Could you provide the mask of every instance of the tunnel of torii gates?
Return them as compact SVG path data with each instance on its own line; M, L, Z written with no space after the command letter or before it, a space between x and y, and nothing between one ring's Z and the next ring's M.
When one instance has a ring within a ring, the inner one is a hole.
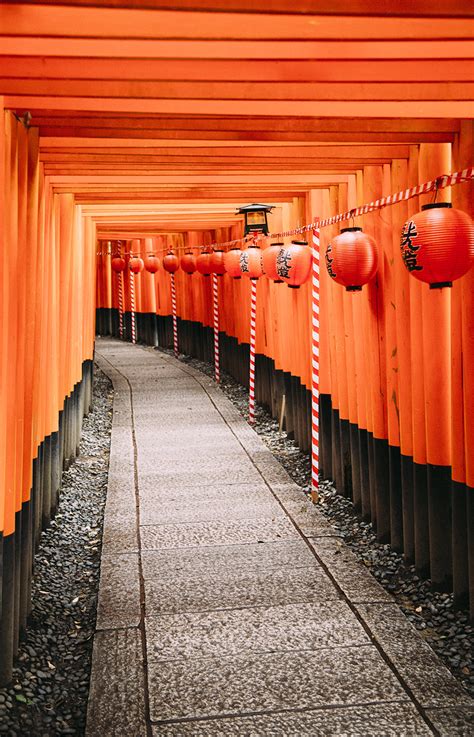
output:
M297 290L263 276L256 281L175 272L178 351L214 361L213 284L217 284L220 365L244 384L249 384L250 298L257 291L255 397L278 417L285 396L286 428L303 448L310 449L316 378L319 397L319 471L373 523L380 541L388 541L437 586L453 591L457 602L474 608L473 503L474 466L474 269L454 280L451 287L431 289L406 269L399 246L403 224L435 197L472 216L473 179L438 177L472 169L472 4L458 0L436 6L420 1L369 4L342 0L328 2L224 0L62 2L3 3L0 8L0 281L0 509L1 553L0 682L8 682L20 631L27 626L33 553L40 534L56 511L62 470L76 456L83 415L89 411L95 331L131 339L131 286L135 291L136 340L168 347L173 346L171 275L163 269L131 275L129 255L200 252L202 247L243 237L243 223L235 209L253 202L270 203L269 233L282 234L320 220L319 363L314 361L315 274ZM379 262L375 276L359 291L348 292L331 278L324 263L328 243L346 226L360 227L374 239ZM380 199L430 181L432 190L399 199L380 209ZM126 270L115 274L110 261L121 250ZM318 252L311 228L296 234ZM361 215L357 208L373 201L377 206ZM258 244L264 251L273 240L260 238ZM276 238L287 245L292 236Z

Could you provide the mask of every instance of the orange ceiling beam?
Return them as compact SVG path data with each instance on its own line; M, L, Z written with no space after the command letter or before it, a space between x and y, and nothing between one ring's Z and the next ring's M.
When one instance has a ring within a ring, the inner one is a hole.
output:
M40 5L19 9L18 5L6 2L0 8L0 26L5 36L46 36L50 38L77 36L79 26L82 38L100 38L173 39L180 38L195 39L197 28L199 37L208 41L227 39L259 41L270 38L279 40L350 39L446 39L456 38L464 39L474 32L474 22L468 18L435 18L427 25L422 18L411 17L379 16L372 24L367 24L365 18L340 15L335 23L333 15L320 14L316 17L305 17L282 13L275 15L256 11L252 14L226 12L216 13L155 10L140 10L116 7L77 7L57 6L53 15L49 7Z
M54 108L58 110L98 111L104 113L113 113L117 112L196 115L202 114L217 115L231 114L245 116L268 114L269 102L259 100L191 100L99 98L77 97L40 97L32 95L5 95L5 103L8 108L23 110L41 107ZM354 101L349 99L329 102L325 100L299 101L280 101L271 108L272 115L285 117L294 116L297 109L299 116L326 117L421 117L453 117L469 119L473 116L474 108L472 101L451 100L447 102L442 100L430 101L407 100L387 101Z
M325 14L334 16L345 15L382 17L387 16L414 17L418 16L430 18L439 16L458 17L474 17L474 10L469 0L451 0L445 4L434 3L430 0L394 0L380 0L372 5L358 0L320 0L316 3L312 0L266 0L264 9L266 14L282 13L293 14L306 14L317 17ZM179 0L179 11L184 12L194 11L233 12L257 14L262 13L262 7L253 0ZM119 0L95 0L102 7L119 7L123 4L132 9L177 10L177 0L126 0L126 3ZM11 0L10 5L33 5L56 6L58 0ZM94 4L93 0L62 0L62 5L86 7Z
M391 60L379 59L375 65L372 60L342 60L338 59L322 60L254 60L245 66L245 80L242 74L242 64L240 60L208 60L168 59L165 65L161 59L134 59L82 58L35 56L6 56L3 49L0 59L1 76L5 78L90 80L197 81L235 82L241 85L250 82L327 82L426 82L471 81L473 76L473 57L461 61L457 59L419 59L415 60L401 59Z

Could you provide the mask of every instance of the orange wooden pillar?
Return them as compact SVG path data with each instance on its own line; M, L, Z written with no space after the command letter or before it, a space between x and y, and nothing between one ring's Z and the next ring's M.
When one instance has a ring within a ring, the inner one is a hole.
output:
M470 615L474 619L474 268L468 274L453 283L451 300L452 368L452 395L451 399L452 425L452 466L453 588L456 605L466 605L470 594ZM460 129L453 151L453 168L460 171L471 164L474 145L474 124L470 121L461 121ZM452 206L463 210L474 217L474 181L452 187Z
M451 548L452 522L451 499L451 306L451 288L431 289L423 283L421 293L422 314L423 376L425 391L426 444L427 458L429 541L431 579L434 586L447 590L451 588L452 565ZM419 159L419 179L423 182L451 170L451 144L421 144ZM449 201L451 192L449 188L437 192L439 201ZM433 199L433 194L420 197L420 206Z

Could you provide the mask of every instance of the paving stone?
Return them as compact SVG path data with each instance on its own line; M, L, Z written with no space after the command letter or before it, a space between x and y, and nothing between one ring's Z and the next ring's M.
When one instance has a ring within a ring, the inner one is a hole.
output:
M297 533L285 516L280 517L232 521L215 521L203 523L189 523L177 525L157 525L141 527L142 549L163 549L187 547L218 545L229 545L264 542L295 537Z
M181 493L179 500L163 499L158 500L152 496L141 496L140 503L140 525L174 524L220 520L236 520L266 517L283 516L284 512L269 494L266 498L261 495L258 501L251 498L244 500L238 496L228 493L220 499L216 497L202 501L197 495L188 494L187 500Z
M100 584L97 613L97 630L106 629L114 629L137 626L140 620L140 599L138 555L133 553L128 554L102 555Z
M463 704L473 706L473 701L461 685L449 671L402 613L396 604L368 604L356 606L359 612L369 627L376 640L387 654L414 695L424 707L449 706Z
M138 473L140 492L139 497L146 503L153 499L158 503L173 502L180 505L192 506L196 503L214 502L218 503L221 501L247 504L252 502L257 503L267 501L276 502L265 483L261 481L257 483L225 484L195 486L191 489L185 485L175 486L171 488L157 487L153 472L147 473ZM141 479L145 479L142 485Z
M428 709L426 712L429 719L437 730L441 737L471 737L474 733L474 707L471 702L471 706L458 706L450 708L438 709Z
M345 545L342 541L336 537L307 538L313 549L339 585L346 596L353 602L393 602L391 595L382 588L365 567Z
M307 499L302 491L299 492L300 499L296 501L285 499L281 499L284 508L305 536L312 537L333 537L337 534L334 527L330 523L315 506L312 502Z
M201 577L191 577L177 573L175 577L160 578L159 573L145 576L146 614L174 613L204 611L242 607L283 605L300 602L312 602L336 600L341 596L322 571L315 565L304 568L291 568L262 570L254 573L245 570L232 569L232 563L230 569L213 571ZM153 566L149 565L149 570L153 570Z
M152 728L154 737L401 737L426 737L433 734L412 704L391 702L379 705L344 707L325 709L315 709L301 712L264 714L266 715L183 722L156 725Z
M257 483L262 480L257 471L252 466L242 466L238 468L227 468L226 464L219 465L214 463L207 471L205 466L201 470L197 465L192 471L180 465L173 466L169 464L163 465L159 474L147 475L141 474L140 483L144 495L148 494L147 489L156 490L166 488L202 486L206 484L212 485L241 484L253 482Z
M319 568L317 562L306 545L299 537L282 541L273 541L262 544L248 544L173 550L144 551L142 555L142 566L145 579L152 577L162 580L168 580L174 583L178 579L185 580L203 578L207 575L225 575L230 577L247 573L257 573L315 566Z
M111 513L106 511L104 521L104 525L102 541L102 550L104 554L113 555L120 553L126 553L137 552L138 548L138 544L136 524L136 515L134 509L132 513Z
M290 710L326 706L336 706L406 699L406 695L396 678L372 645L354 648L337 648L313 652L281 653L262 653L251 655L164 662L149 661L150 705L152 721L194 717L223 716L231 714L260 713L280 709Z
M92 671L89 698L86 737L122 737L129 735L135 737L146 737L147 731L144 716L145 712L144 695L144 676L140 633L136 628L122 630L99 632L95 634L92 663Z
M148 659L164 661L237 655L244 653L269 652L288 652L370 644L369 637L344 601L332 601L328 603L298 603L276 606L268 606L221 611L147 617L146 624Z

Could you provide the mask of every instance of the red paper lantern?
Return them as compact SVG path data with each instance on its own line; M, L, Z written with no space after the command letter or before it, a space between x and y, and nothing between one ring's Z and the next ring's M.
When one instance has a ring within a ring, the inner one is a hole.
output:
M284 244L282 243L272 243L269 247L262 251L262 262L264 274L275 283L283 283L283 281L278 274L276 260Z
M163 268L169 273L175 273L179 268L179 260L177 256L171 251L169 251L163 260Z
M263 274L262 263L262 254L260 248L254 245L250 245L246 250L241 252L240 259L240 270L243 275L253 280L260 278Z
M132 256L129 261L129 268L132 273L137 274L139 273L143 270L144 266L144 260L139 257L134 257Z
M278 276L291 288L298 288L309 279L311 274L312 262L312 253L308 245L307 241L295 241L288 246L281 249L276 259L276 267Z
M144 265L146 270L150 273L154 274L159 270L160 266L160 260L156 255L152 254L148 254L144 260Z
M363 285L369 282L376 275L378 258L376 243L372 237L362 232L361 227L341 228L341 233L328 244L325 257L328 274L336 282L344 286L347 291L360 291Z
M196 264L196 258L192 251L187 251L181 258L180 264L183 271L191 276L195 272L197 267Z
M125 261L122 257L118 256L114 256L111 262L111 266L113 271L118 273L124 271L126 265Z
M235 279L241 279L240 259L242 252L239 248L232 248L224 254L224 263L226 271L228 275Z
M211 273L215 273L217 275L223 275L226 271L224 259L224 252L221 250L216 250L211 253L210 258L210 263Z
M406 222L402 230L401 243L402 258L407 269L418 280L429 283L430 289L451 287L453 282L468 272L474 261L474 228L472 220L465 212L452 208L451 202L425 204L420 211Z
M205 251L200 254L197 258L196 263L198 272L205 276L209 276L211 272L211 266L210 262L211 256L211 252Z

